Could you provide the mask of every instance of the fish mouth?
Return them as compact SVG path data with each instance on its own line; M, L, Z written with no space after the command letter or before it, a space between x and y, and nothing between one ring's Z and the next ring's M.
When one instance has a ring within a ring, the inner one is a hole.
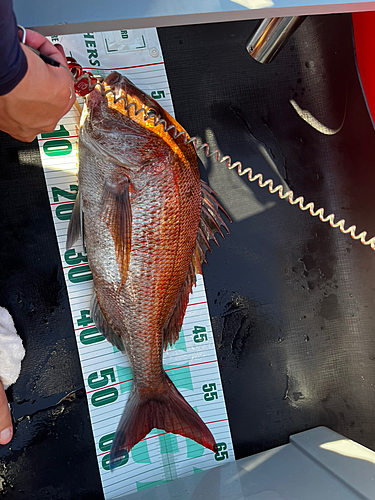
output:
M145 93L134 85L128 78L115 71L108 75L103 82L106 89L111 91L117 99L118 97L124 96L127 103L133 102L138 104L148 112L153 110L157 116L163 116L163 109L155 100L151 98Z

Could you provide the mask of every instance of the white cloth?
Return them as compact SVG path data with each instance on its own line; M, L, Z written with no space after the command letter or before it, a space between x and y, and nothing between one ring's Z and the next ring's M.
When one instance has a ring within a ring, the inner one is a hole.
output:
M0 378L6 390L11 385L16 382L19 376L21 367L21 362L25 355L25 351L21 340L16 331L12 317L6 309L0 306Z

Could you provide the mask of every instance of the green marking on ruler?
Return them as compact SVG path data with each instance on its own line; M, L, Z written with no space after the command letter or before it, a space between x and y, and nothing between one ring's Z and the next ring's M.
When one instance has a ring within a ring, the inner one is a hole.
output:
M130 391L133 383L133 373L131 367L124 367L117 365L116 366L117 378L120 383L120 390L121 394L123 394Z
M169 482L171 482L167 480L157 480L159 481L154 481L142 482L136 481L136 485L137 491L140 491L156 486Z
M152 429L148 435L148 436L161 434L166 432L164 431L166 430L160 429L155 428L153 429Z
M174 384L178 389L182 389L193 390L193 386L191 374L189 365L181 365L183 366L175 365L164 365L164 369L169 371L166 372Z
M134 462L139 463L144 463L151 464L151 460L148 451L147 441L140 441L139 443L135 445L131 451L131 455Z
M104 39L105 41L106 46L108 54L109 53L118 52L118 50L116 49L111 49L109 48L107 39Z
M174 453L178 453L177 437L173 434L165 434L158 437L161 451L161 457L163 466L164 476L166 481L177 479L177 473L176 464L175 460Z
M146 47L146 43L143 34L142 37L143 45L142 45L138 47L135 48L137 49L141 49Z
M187 457L188 459L193 458L197 458L201 457L204 453L204 448L203 446L188 438L186 438L187 450Z
M194 467L193 468L193 472L194 474L202 472L204 472L204 470Z
M134 446L131 452L132 457L135 463L151 463L151 459L148 450L148 445L145 439ZM148 437L160 434L165 433L165 430L153 428L148 435Z
M161 454L169 454L178 453L179 451L177 440L177 438L175 434L168 433L163 435L159 436L159 441L161 449Z

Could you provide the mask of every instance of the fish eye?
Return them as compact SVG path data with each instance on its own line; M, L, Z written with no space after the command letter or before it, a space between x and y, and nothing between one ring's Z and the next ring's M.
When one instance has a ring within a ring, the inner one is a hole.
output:
M157 115L155 110L151 109L150 108L147 112L147 116L150 117L156 117Z

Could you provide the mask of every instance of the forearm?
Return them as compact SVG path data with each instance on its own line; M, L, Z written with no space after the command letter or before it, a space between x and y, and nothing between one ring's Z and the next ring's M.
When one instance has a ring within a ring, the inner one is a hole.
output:
M22 80L26 73L27 69L27 60L24 53L21 49L18 36L18 30L15 17L13 12L11 0L0 0L0 96L8 93L15 88L18 83Z
M62 67L54 67L44 63L28 46L37 50L57 61L63 66L67 67L68 65L61 46L55 46L40 34L27 29L26 34L26 45L21 45L21 49L27 59L27 69L26 73L19 83L8 93L0 96L0 129L17 139L28 142L33 140L37 134L54 130L57 123L67 112L74 103L75 98L74 87L74 82L68 71Z

